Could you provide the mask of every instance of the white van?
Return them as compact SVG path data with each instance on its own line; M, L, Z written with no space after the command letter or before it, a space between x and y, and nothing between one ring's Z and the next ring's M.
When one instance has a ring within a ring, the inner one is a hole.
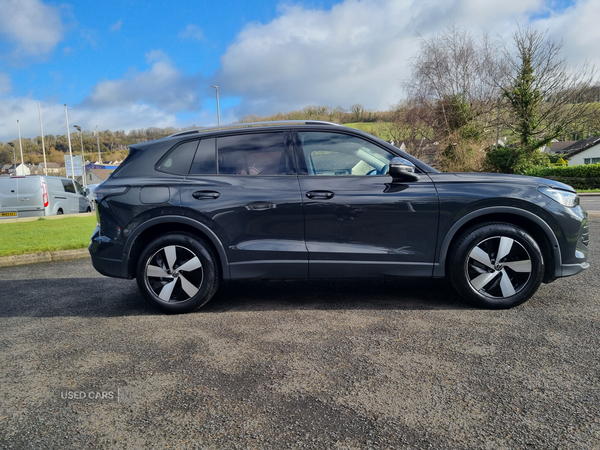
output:
M15 176L11 177L0 177L0 219L7 218L43 216L62 214L69 214L91 211L91 205L78 182L68 178L48 176Z

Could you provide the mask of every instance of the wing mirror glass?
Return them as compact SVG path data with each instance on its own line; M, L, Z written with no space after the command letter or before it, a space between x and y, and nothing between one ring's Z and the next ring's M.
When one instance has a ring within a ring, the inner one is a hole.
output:
M395 157L390 161L389 168L389 175L391 175L393 179L393 182L400 182L417 181L421 178L416 172L415 174L416 169L415 165L408 160L400 157Z

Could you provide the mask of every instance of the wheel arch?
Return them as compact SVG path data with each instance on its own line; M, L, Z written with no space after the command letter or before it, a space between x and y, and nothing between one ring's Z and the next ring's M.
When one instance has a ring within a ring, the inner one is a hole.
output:
M145 222L134 230L128 238L124 246L123 271L129 277L134 278L136 274L137 259L146 245L151 241L160 236L168 233L181 232L186 232L194 235L204 240L212 249L220 264L221 274L224 279L229 279L229 267L227 257L222 243L212 230L205 225L190 218L179 216L164 216L154 218Z
M445 235L439 250L438 262L435 266L433 276L442 277L447 274L447 265L448 253L455 240L467 229L478 224L488 222L505 222L522 228L530 234L538 244L546 262L545 267L544 282L553 281L561 272L561 253L558 240L549 224L536 214L519 208L508 207L489 207L474 211L464 216L455 223Z

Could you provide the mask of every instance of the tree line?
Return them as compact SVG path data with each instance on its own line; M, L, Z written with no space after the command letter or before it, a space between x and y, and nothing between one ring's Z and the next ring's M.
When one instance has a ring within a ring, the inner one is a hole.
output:
M164 128L150 127L151 128L131 130L127 133L121 130L117 131L104 130L98 132L102 162L121 161L128 155L128 145L163 138L181 130L171 127ZM64 165L64 157L69 151L67 135L57 135L49 134L44 136L44 144L46 151L46 161ZM35 138L21 138L25 163L38 164L43 162L42 145L42 139L40 135ZM83 130L83 139L84 154L87 160L94 162L98 160L98 139L94 131ZM0 164L13 164L13 149L8 142L0 143ZM81 140L78 132L74 131L70 136L73 155L81 155ZM20 162L20 152L19 141L16 139L12 141L17 161Z

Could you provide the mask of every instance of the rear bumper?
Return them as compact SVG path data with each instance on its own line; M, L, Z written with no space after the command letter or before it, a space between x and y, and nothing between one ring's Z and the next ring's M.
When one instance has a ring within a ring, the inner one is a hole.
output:
M93 267L100 273L106 276L120 278L131 279L127 269L126 259L123 256L122 246L105 236L101 236L97 227L92 237L88 249L91 256Z

